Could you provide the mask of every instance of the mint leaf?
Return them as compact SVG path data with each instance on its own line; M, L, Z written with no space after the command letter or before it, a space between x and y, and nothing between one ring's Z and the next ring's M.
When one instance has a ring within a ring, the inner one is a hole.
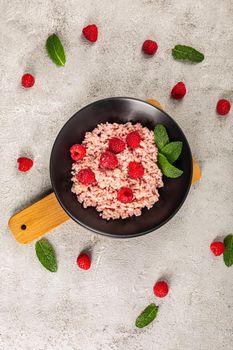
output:
M141 328L142 328L148 325L149 324L156 318L158 310L159 307L153 303L151 304L145 308L145 309L137 318L135 323L136 327Z
M171 178L176 178L180 177L183 173L183 171L177 168L170 164L166 157L163 154L159 153L158 156L158 164L162 172L166 177Z
M204 60L204 56L202 53L191 47L183 45L176 45L172 50L172 54L175 59L180 60L188 60L195 63L198 63Z
M169 144L169 139L165 126L161 124L157 124L155 127L154 132L154 136L155 142L160 152L158 155L158 164L162 172L166 177L171 178L176 178L182 175L183 171L173 166L172 163L177 160L181 153L183 144L181 141L177 141L171 142Z
M168 142L169 144L169 138L165 126L161 124L157 124L155 127L154 132L154 136L155 142L157 146L159 149L160 151Z
M56 34L51 34L53 35L49 36L46 42L46 48L49 56L54 63L59 66L64 66L66 62L66 58L63 46L59 38Z
M233 235L231 234L226 237L225 236L224 243L225 247L223 255L224 262L227 267L231 267L229 266L233 265Z
M35 246L36 254L41 264L48 270L52 272L56 272L57 270L57 264L54 250L52 246L47 240L43 239L37 241Z
M172 164L178 159L182 151L183 143L180 141L174 141L176 142L171 142L164 146L161 151L163 155L165 155L168 161Z

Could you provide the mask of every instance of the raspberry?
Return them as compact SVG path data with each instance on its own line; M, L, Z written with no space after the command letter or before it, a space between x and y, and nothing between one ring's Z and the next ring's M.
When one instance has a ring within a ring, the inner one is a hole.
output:
M31 169L31 168L33 165L33 160L29 158L25 157L21 157L17 159L18 165L18 170L22 172L26 172Z
M78 256L77 261L77 263L78 267L84 270L88 270L91 266L91 260L89 256L86 254L82 253Z
M21 79L21 83L24 88L29 88L33 86L35 82L35 79L31 74L27 73L23 75Z
M76 177L78 181L85 185L88 185L96 182L95 174L94 173L90 168L80 170L77 174Z
M143 44L142 49L145 54L150 55L154 55L156 52L158 48L158 46L156 42L151 40L146 40Z
M224 115L228 114L231 108L231 105L229 101L225 99L222 99L218 101L216 108L218 114L223 115Z
M143 176L144 174L144 168L140 162L137 162L133 161L128 164L128 172L129 176L133 179L137 179Z
M124 151L125 147L125 142L119 138L115 137L114 137L110 139L109 140L109 150L114 153L116 154L121 152Z
M127 187L122 187L118 190L117 194L117 198L120 202L124 203L128 203L132 201L133 199L133 193L131 189Z
M126 139L127 145L133 148L136 148L140 146L141 137L139 133L136 131L132 131L134 132L131 132L127 135Z
M89 25L84 28L83 28L82 32L84 36L88 41L92 42L96 42L98 38L98 29L96 25L94 24L90 25Z
M213 242L212 244L211 242L210 248L212 252L215 256L221 256L219 255L223 254L225 248L224 243L220 242Z
M106 152L103 152L100 158L100 163L99 161L100 167L107 169L113 169L117 167L118 165L118 160L116 155L109 151L104 151Z
M169 290L168 285L165 281L158 281L160 282L156 282L153 288L154 293L157 297L161 298L165 297L168 293Z
M86 148L82 145L78 144L74 144L70 149L71 158L76 161L83 159L86 154Z
M171 92L171 97L173 97L175 99L181 99L185 96L186 92L186 88L184 83L182 82L178 82L173 88Z

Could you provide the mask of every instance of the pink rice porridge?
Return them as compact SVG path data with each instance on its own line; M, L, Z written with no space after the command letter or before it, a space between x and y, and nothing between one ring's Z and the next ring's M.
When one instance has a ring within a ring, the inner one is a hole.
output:
M84 208L91 207L95 207L103 219L124 219L135 215L140 217L143 207L150 209L159 199L159 194L157 189L163 187L162 174L157 165L157 148L154 142L154 132L138 123L134 125L129 122L125 124L110 123L100 124L91 132L86 132L82 145L86 148L86 154L83 159L76 161L72 164L72 192L76 194L78 201L83 204ZM118 166L112 170L100 168L99 163L101 154L108 149L108 141L113 137L117 137L125 141L127 134L133 131L137 131L141 137L140 147L136 148L131 148L126 146L123 152L116 154L118 161ZM80 183L77 179L77 173L84 168L89 168L95 173L96 182L88 185ZM141 178L135 179L130 178L128 174L128 164L132 161L140 162L144 168L144 174ZM122 187L129 187L133 193L133 200L129 203L123 203L117 199L117 191Z

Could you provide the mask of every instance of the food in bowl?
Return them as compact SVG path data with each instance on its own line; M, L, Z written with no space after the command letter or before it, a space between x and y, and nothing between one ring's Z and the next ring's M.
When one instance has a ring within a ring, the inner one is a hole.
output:
M154 140L154 132L143 126L139 123L133 124L129 122L125 124L111 123L99 124L95 129L90 132L86 132L82 144L73 145L70 149L71 156L74 161L72 165L72 192L77 196L77 200L85 207L95 207L103 219L125 219L134 215L140 216L143 208L150 209L159 199L159 194L158 189L163 187L162 173L157 164L157 158L158 150Z

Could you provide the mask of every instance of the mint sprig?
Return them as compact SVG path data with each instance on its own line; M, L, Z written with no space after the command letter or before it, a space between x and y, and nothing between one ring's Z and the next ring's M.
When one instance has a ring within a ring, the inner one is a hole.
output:
M157 124L154 129L154 139L157 146L160 151L169 141L169 138L165 126L161 124Z
M224 240L225 249L224 250L223 256L224 262L227 267L231 267L229 266L233 265L233 235L231 234L227 236L226 236Z
M54 63L59 66L64 66L66 62L66 58L63 46L59 38L56 34L53 34L49 36L46 42L46 48L49 56Z
M164 175L169 178L176 178L180 177L183 173L183 171L177 168L171 164L169 162L165 156L163 154L159 153L158 156L158 163L159 167Z
M160 168L163 174L164 175L169 178L176 178L180 177L183 173L183 171L179 169L172 165L179 157L182 151L183 144L182 141L177 141L169 142L169 137L166 129L164 125L158 123L155 127L154 132L154 136L155 142L159 150L158 159L158 165Z
M35 246L36 254L41 264L48 270L52 272L56 272L57 270L57 265L56 258L54 250L52 246L47 240L43 239L42 239L38 241L37 241Z
M178 159L182 151L183 143L180 141L173 141L175 142L171 142L164 146L161 151L163 155L165 155L168 161L172 164Z
M158 312L158 308L160 308L153 303L151 304L145 308L145 309L137 318L135 323L136 327L141 328L143 328L148 325L156 318Z
M175 59L180 60L188 60L194 63L198 63L203 61L204 59L204 54L189 46L178 44L180 45L176 45L172 50L172 54Z

